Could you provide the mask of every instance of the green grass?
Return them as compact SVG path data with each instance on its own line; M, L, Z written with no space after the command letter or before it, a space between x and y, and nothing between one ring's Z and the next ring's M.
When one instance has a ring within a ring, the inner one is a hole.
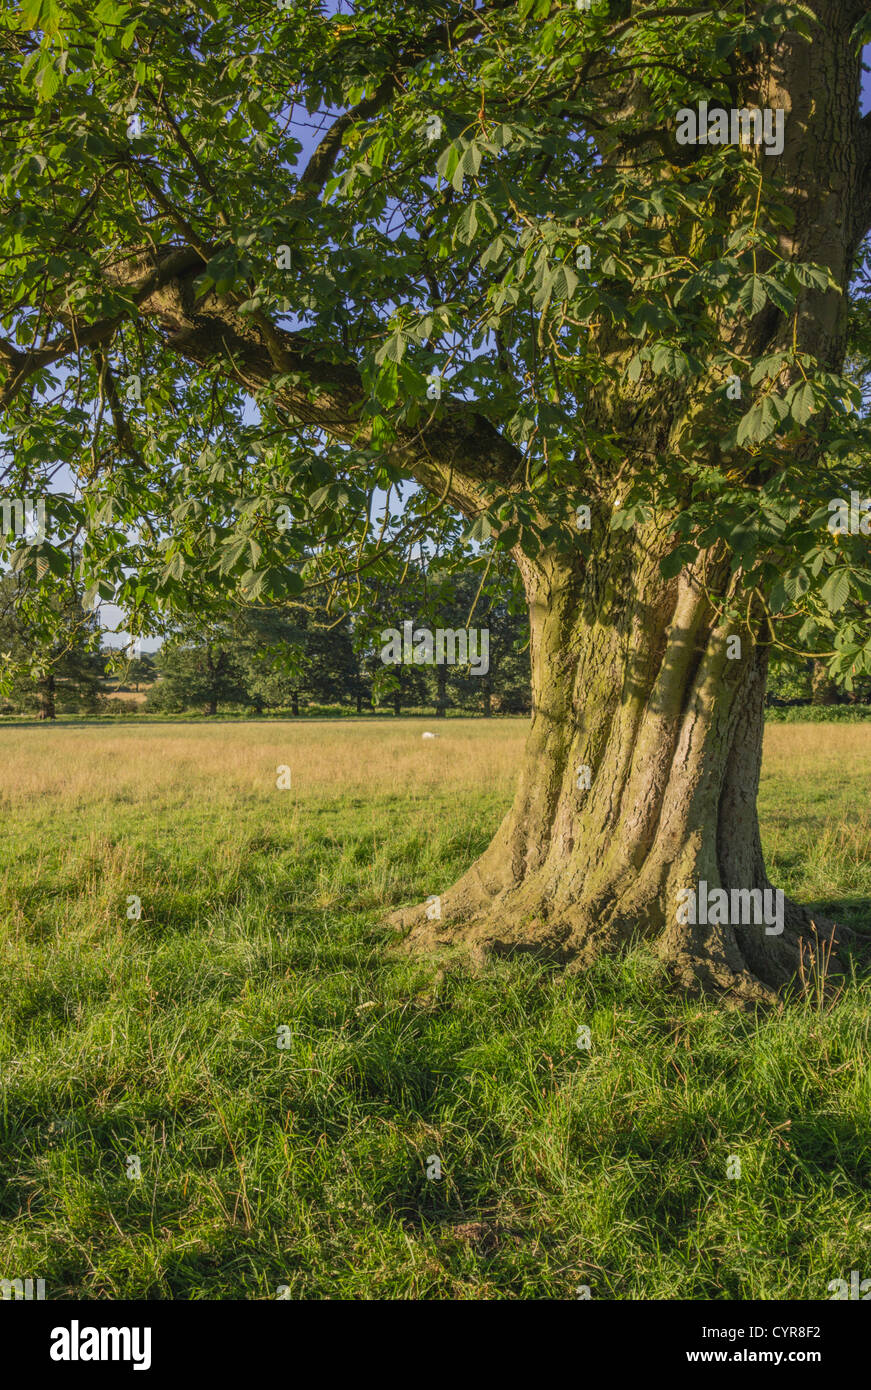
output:
M459 963L418 961L390 952L384 907L439 891L484 847L507 804L523 726L459 721L423 747L417 721L384 727L36 728L0 731L6 852L0 890L2 1127L0 1131L0 1277L44 1277L48 1298L274 1298L283 1284L293 1298L573 1298L582 1284L597 1298L825 1298L830 1279L871 1274L869 984L859 973L831 1007L805 1000L758 1018L674 996L645 948L578 977L520 958L473 971ZM808 902L840 904L842 919L868 928L871 868L867 805L870 731L782 726L767 744L761 809L774 880ZM291 761L295 790L275 791L274 766ZM142 898L141 920L125 916L130 894ZM127 1178L127 1155L139 1155L141 1179ZM442 1160L442 1180L427 1179L429 1156ZM579 1025L591 1028L591 1050L576 1046ZM741 1179L726 1177L730 1154L741 1158ZM290 1047L277 1047L280 1026L289 1028Z

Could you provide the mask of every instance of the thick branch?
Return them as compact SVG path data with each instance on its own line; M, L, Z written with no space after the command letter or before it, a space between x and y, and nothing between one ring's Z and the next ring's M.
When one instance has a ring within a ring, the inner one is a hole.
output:
M202 268L202 254L191 248L167 247L118 255L105 269L106 281L136 305L139 316L150 319L163 334L167 346L187 359L238 382L254 394L279 377L278 402L292 422L316 426L336 440L365 447L371 440L371 425L361 417L366 394L355 362L323 360L307 336L274 326L262 315L239 315L232 298L211 291L197 299L193 285ZM458 401L442 403L437 415L417 428L404 429L389 452L390 460L432 492L442 495L466 515L475 515L487 505L494 489L504 490L523 479L523 455L479 411ZM120 316L90 325L78 324L75 331L21 361L0 402L42 366L75 350L75 343L99 345L110 338L124 318Z
M0 410L6 408L30 378L54 363L64 359L83 346L97 347L108 343L128 316L123 312L88 324L67 315L71 325L70 331L39 348L23 353L4 342L0 348L0 357L9 369L5 385L0 393ZM202 258L199 252L187 247L171 249L170 254L147 266L138 258L141 273L134 279L125 280L116 276L113 282L119 288L124 288L129 299L138 306L176 277L195 268L202 269ZM112 268L106 278L111 278Z

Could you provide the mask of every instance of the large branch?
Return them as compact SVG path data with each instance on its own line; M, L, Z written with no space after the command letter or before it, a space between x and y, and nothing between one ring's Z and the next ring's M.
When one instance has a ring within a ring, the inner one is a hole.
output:
M0 411L6 408L27 382L46 368L68 357L83 346L98 347L108 343L129 316L126 310L88 324L59 309L57 317L70 323L70 329L40 347L25 352L0 339L0 357L6 368L6 381L0 393ZM148 261L141 256L136 259L136 272L128 278L106 275L118 288L124 290L126 299L134 306L139 306L167 283L195 268L202 270L202 254L188 247L174 247L162 258Z
M305 334L289 332L269 322L262 314L239 315L232 298L211 291L197 299L193 284L202 267L202 256L187 249L165 248L158 252L140 251L115 259L105 272L108 282L134 300L140 315L152 321L168 347L188 359L240 384L254 395L279 377L276 400L291 422L316 426L338 441L365 447L371 442L371 427L361 414L367 396L355 362L325 360ZM437 414L417 428L404 428L389 452L390 461L431 491L444 496L467 515L475 515L486 507L494 492L522 482L524 464L520 450L503 436L480 411L459 401L442 403Z
M262 315L244 317L235 312L232 299L210 293L196 301L191 284L205 262L203 246L190 246L124 254L103 267L106 281L121 292L128 305L120 313L87 324L66 309L53 310L66 329L39 348L24 352L0 338L0 363L5 369L0 401L1 412L31 378L86 346L99 350L108 344L133 310L156 321L164 331L166 344L189 359L239 381L247 390L258 391L274 376L302 375L308 386L283 385L277 397L288 415L299 422L316 425L335 438L364 445L371 436L370 427L359 419L365 395L356 364L327 362L318 357L306 337L271 326ZM444 496L469 515L486 507L492 486L506 487L522 475L522 456L482 414L458 402L443 404L437 417L420 429L404 431L390 452L391 460L428 488ZM313 153L290 200L291 206L323 191L349 130L359 121L373 118L402 90L402 78L421 60L455 44L458 24L463 26L463 43L481 36L487 13L511 7L515 0L484 0L476 24L467 11L446 22L437 23L398 54L370 95L353 108L339 115ZM195 166L195 172L202 183L203 171Z

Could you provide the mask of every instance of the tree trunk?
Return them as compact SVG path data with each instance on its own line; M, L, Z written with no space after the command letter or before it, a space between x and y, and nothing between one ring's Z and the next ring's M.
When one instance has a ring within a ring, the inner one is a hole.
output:
M55 675L51 671L39 684L38 688L40 704L39 715L39 720L54 720L56 716L55 693Z
M759 614L730 631L717 614L727 609L728 587L716 555L707 554L673 581L662 581L658 565L665 551L648 524L623 543L594 505L592 537L585 558L575 562L517 556L530 602L533 718L516 800L488 849L453 888L441 889L441 920L430 921L423 907L395 915L412 948L462 944L478 952L539 951L586 966L600 954L639 938L649 940L677 984L723 992L746 1004L769 999L795 976L801 952L851 935L784 899L781 932L753 919L750 894L770 890L763 859L756 807L762 740L767 657ZM815 2L821 22L811 45L785 40L764 53L749 86L761 106L790 112L778 175L793 217L778 239L781 256L825 265L843 291L867 224L866 207L871 188L871 132L858 116L859 71L850 33L863 8L859 3L836 6ZM845 358L844 294L831 290L809 290L794 320L768 307L742 329L723 319L722 338L750 362L792 339L837 372ZM658 382L655 393L616 400L592 392L585 411L589 425L617 432L628 472L667 445L681 411ZM689 919L685 897L702 886L728 898L727 920ZM627 351L620 334L601 328L602 353ZM615 489L596 500L610 510Z
M483 713L485 718L492 718L492 678L489 673L484 679L482 692L483 702Z
M436 669L436 679L437 689L436 708L435 713L437 718L444 718L445 716L447 701L447 667L443 664L437 664Z
M395 716L400 716L401 712L401 692L397 690L393 696L393 708Z
M291 693L292 709L292 714L294 717L298 717L300 713L299 702L299 692L295 690Z
M534 713L515 802L488 849L454 887L441 889L441 919L429 921L424 906L394 914L413 949L462 944L482 952L536 951L586 967L603 951L613 951L639 937L651 940L676 982L689 989L705 987L745 1001L768 999L797 971L800 935L814 935L806 910L785 900L783 930L769 933L735 896L736 920L706 926L683 923L679 911L688 891L726 889L732 918L732 890L771 890L763 862L756 807L762 743L767 651L750 630L726 629L691 575L667 582L658 575L658 547L633 548L616 563L617 544L608 559L582 570L523 567L532 620L531 660ZM733 640L740 636L741 655L732 660ZM831 928L817 920L820 937Z
M206 659L206 668L208 675L208 686L209 692L204 711L205 717L213 717L217 715L219 692L219 679L220 657L215 661L211 646L207 646L205 655Z
M840 702L840 692L836 683L827 676L827 664L824 660L815 659L813 663L811 704L815 706L826 706L835 705Z

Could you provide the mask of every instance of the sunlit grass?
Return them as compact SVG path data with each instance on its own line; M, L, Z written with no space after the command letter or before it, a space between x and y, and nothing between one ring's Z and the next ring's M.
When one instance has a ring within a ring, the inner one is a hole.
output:
M804 1002L757 1019L673 996L646 950L600 964L589 976L567 976L528 959L496 962L480 972L392 955L384 908L439 892L483 849L509 802L525 731L523 721L447 721L425 742L421 721L0 729L4 847L0 885L2 1128L0 1132L0 1277L44 1277L48 1297L273 1298L282 1284L296 1297L574 1298L579 1285L604 1298L825 1298L827 1282L854 1269L871 1277L868 985L858 979L824 1012ZM809 903L834 905L845 921L870 927L871 871L868 801L871 731L867 726L779 725L768 729L761 804L766 849L774 881ZM725 1177L730 1154L741 1158L740 1180ZM576 1046L580 1024L591 1028L591 1051ZM426 1178L430 1156L441 1158L442 1180ZM291 768L291 789L276 788L279 766ZM131 1155L141 1161L141 1179L126 1176Z

